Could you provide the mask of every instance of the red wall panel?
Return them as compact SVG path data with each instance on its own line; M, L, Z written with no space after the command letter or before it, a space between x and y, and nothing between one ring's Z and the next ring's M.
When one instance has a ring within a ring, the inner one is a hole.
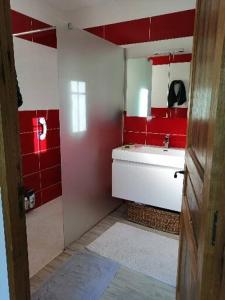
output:
M62 196L62 188L61 183L58 183L54 185L42 190L41 194L42 202L40 203L44 204L60 196L61 194Z
M61 166L57 166L47 169L41 171L41 184L42 188L45 188L53 185L59 182L61 182Z
M42 29L44 28L51 27L51 25L43 22L36 19L32 18L32 30Z
M51 27L52 26L48 24L30 17L18 12L11 10L12 28L13 33L19 33ZM57 48L57 43L56 30L50 30L48 31L42 32L26 35L22 35L18 37L24 39L37 43L54 48Z
M60 147L60 133L59 129L49 129L47 133L46 140L42 141L40 141L40 149L43 150L47 147L48 149L51 148Z
M44 169L54 167L52 166L60 165L61 163L61 161L60 148L56 148L52 149L48 149L48 151L40 153L40 169Z
M147 125L147 132L155 133L172 134L186 135L187 124L187 120L183 118L179 119L174 119L158 118L154 118L150 120L148 120Z
M191 62L192 58L192 54L175 54L177 55L172 55L158 56L150 57L149 60L151 60L153 65L160 65L172 63L178 63L187 62Z
M124 137L123 135L124 140L124 144L145 144L146 142L146 133L134 132L124 132Z
M170 117L171 118L183 118L187 119L187 115L188 111L187 108L171 108L169 109Z
M33 132L29 132L31 133L26 133L20 134L21 150L22 155L29 154L36 152L35 150L35 146L34 142L36 134Z
M163 144L165 136L164 134L159 134L147 133L146 142L147 145L158 146L163 146Z
M186 146L186 135L182 136L183 135L178 136L180 135L172 135L170 138L170 143L171 147L178 148L185 148Z
M180 54L172 55L170 60L172 64L173 63L178 63L187 62L191 62L192 60L192 55L191 53L187 54L189 53L185 54Z
M178 12L162 15L146 18L104 25L85 29L87 31L118 45L122 45L134 43L140 43L144 42L178 38L183 37L192 36L194 31L195 9L191 9L193 10L189 10Z
M146 128L147 122L145 117L134 117L130 116L132 117L126 117L124 120L124 129L127 131L146 132Z
M48 110L47 113L48 111L47 117L48 129L58 129L60 128L59 117L59 110Z
M193 35L194 27L195 9L163 15L153 17L145 18L106 25L87 28L85 30L118 45L137 43L182 37L191 36ZM45 23L20 13L12 10L11 17L12 15L12 21L13 33L19 33L43 28L52 26ZM21 36L19 37L25 39L51 47L57 48L57 41L55 29L50 31Z
M160 40L177 38L182 37L192 36L194 31L195 10L194 9L173 13L157 16L151 18L150 41L155 41Z
M23 181L25 187L30 187L27 189L32 189L34 191L39 191L41 188L41 184L40 175L37 171L37 173L34 173L30 175L24 176Z
M105 27L105 39L109 41L118 45L146 42L149 41L150 18L145 18L141 19L135 20L130 21L113 24L107 25Z
M169 109L167 108L158 108L152 107L151 110L151 115L152 117L156 117L167 118L169 114Z
M152 107L151 110L151 115L154 119L155 117L160 118L182 118L187 119L187 115L188 111L187 108L178 108L180 107L174 108L176 107L170 108L160 108Z
M151 60L153 66L154 65L160 65L169 64L170 62L170 56L168 55L164 56L160 56L150 57L149 60Z
M105 26L98 26L96 27L86 28L85 30L88 32L93 34L99 37L104 38L105 38Z
M44 204L42 200L42 193L43 192L39 191L35 193L35 197L36 199L35 204L35 208L37 208L41 206L43 204ZM53 197L52 199L54 199Z
M129 117L124 114L124 144L144 144L158 146L163 146L164 144L165 135L170 134L170 147L181 148L185 148L186 144L187 117L187 108L176 108L172 109L164 108L152 108L152 118L134 117Z
M32 153L33 154L23 155L22 158L22 165L23 175L26 175L34 173L39 171L39 158L36 154Z
M20 129L20 133L31 132L33 132L35 124L34 123L36 119L36 111L22 111L20 112L19 113L19 117Z
M16 11L12 10L11 11L12 29L13 33L17 33L26 32L32 30L32 18L25 15Z
M37 33L33 34L33 38L32 41L36 43L44 45L49 47L56 48L57 48L57 43L56 30L54 29L55 30L51 30Z
M165 134L159 134L147 133L146 142L147 145L158 146L163 146L164 144L164 142ZM170 135L170 139L169 146L173 148L185 148L186 144L186 135L182 136L183 135Z

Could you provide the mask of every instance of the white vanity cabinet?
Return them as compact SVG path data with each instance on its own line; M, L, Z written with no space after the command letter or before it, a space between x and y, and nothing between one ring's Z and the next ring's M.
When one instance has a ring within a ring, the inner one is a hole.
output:
M180 212L181 208L183 183L183 174L178 174L177 178L174 178L174 173L184 169L184 157L185 151L176 149L166 149L159 147L154 147L137 145L133 145L128 148L122 147L113 150L112 155L113 160L112 171L112 195L115 197L157 207Z

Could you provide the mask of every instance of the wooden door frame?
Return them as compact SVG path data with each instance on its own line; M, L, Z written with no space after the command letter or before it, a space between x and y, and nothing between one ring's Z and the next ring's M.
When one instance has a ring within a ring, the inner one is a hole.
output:
M190 166L190 160L193 160L203 183L201 200L201 218L200 235L198 248L189 250L198 260L196 264L196 274L193 273L197 287L196 292L196 299L225 299L225 237L224 233L225 225L225 186L224 182L225 178L225 158L224 154L225 144L225 103L224 99L225 91L225 0L217 0L212 4L211 17L211 23L207 26L212 26L216 28L215 37L216 35L216 43L211 47L214 47L215 57L213 67L210 71L212 75L212 88L210 88L211 105L208 123L208 132L205 138L207 142L207 152L205 169L203 170L197 159L191 149L192 141L192 137L196 134L189 128L188 134L188 143L186 155L186 161ZM196 51L198 47L201 48L200 42L196 37L199 26L205 21L200 13L204 7L206 0L198 0L197 3L195 32L193 50L193 61L191 77L189 112L189 118L192 119L192 107L196 68L198 67L198 61L196 61ZM181 299L179 291L179 282L178 280L177 295L177 299ZM182 242L179 250L181 258L182 250ZM181 214L182 222L185 222L184 218L184 214ZM179 265L179 273L184 266ZM186 223L190 222L192 218L189 218ZM184 180L187 181L187 173ZM184 198L183 205L186 202ZM184 189L184 195L186 194Z
M28 264L27 237L26 236L26 223L23 199L20 152L18 124L18 111L16 97L16 80L14 60L13 45L11 26L11 18L9 0L0 0L0 18L1 22L0 31L0 182L3 211L4 226L6 243L7 260L10 300L30 300L30 290Z
M224 155L225 147L225 103L224 99L225 91L225 0L220 0L220 14L217 23L217 39L214 52L218 54L215 57L213 73L213 81L212 100L210 110L210 119L208 133L207 156L203 190L203 221L201 225L200 232L201 239L200 241L199 254L203 249L203 256L200 262L200 268L198 274L198 280L201 278L202 283L199 292L203 299L224 299L225 296L222 284L225 273L224 264L225 236L224 232L225 228L225 166L225 159ZM206 288L211 289L208 294Z

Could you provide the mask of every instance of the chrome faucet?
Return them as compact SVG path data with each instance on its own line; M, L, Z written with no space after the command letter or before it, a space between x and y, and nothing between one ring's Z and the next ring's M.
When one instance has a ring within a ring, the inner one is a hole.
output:
M170 136L168 133L166 136L165 134L164 142L163 143L165 148L169 148Z

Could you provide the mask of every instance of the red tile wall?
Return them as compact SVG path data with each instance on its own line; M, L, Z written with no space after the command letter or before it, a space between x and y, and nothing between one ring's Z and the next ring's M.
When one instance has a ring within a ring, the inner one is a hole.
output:
M104 26L98 26L94 27L85 29L87 31L90 33L91 33L99 37L104 38L105 38L105 30Z
M146 130L147 122L145 117L135 117L131 116L133 117L128 117L124 119L124 128L126 131L141 132L146 132Z
M137 43L148 42L150 38L149 32L150 22L150 18L144 18L142 19L134 20L130 21L113 24L107 25L105 27L105 39L109 41L118 45Z
M18 12L13 10L11 10L12 29L13 33L20 33L39 29L51 27L52 26L48 24L35 19ZM26 35L19 36L19 39L20 38L34 42L40 44L54 48L57 48L57 42L56 31L55 29L47 31Z
M122 22L100 26L88 28L84 29L87 31L118 45L122 45L136 43L161 40L178 38L183 37L192 36L194 31L195 9L183 11L162 15L140 19Z
M58 197L62 194L61 177L61 167L60 144L60 135L59 130L60 126L59 117L59 110L37 110L33 111L19 111L20 137L21 143L22 165L24 185L25 188L34 190L36 197L36 208L41 205ZM38 125L38 118L43 117L46 119L47 127L47 135L45 140L41 141L38 137L38 135L41 130L41 126Z
M148 59L152 61L152 65L160 65L172 63L178 63L187 62L191 62L192 58L192 54L188 53L190 54L178 54L174 55L158 56L151 57Z
M177 12L163 15L159 16L155 16L151 18L150 37L150 41L154 41L161 40L178 38L183 37L192 36L194 31L195 10L187 10L185 11Z
M164 139L166 134L170 134L170 147L179 148L185 148L186 144L187 117L187 108L152 108L151 110L152 118L134 117L124 116L124 131L123 136L124 140L124 144L141 144L148 145L163 146Z
M100 26L93 27L84 29L87 31L118 45L137 43L177 38L189 36L192 36L194 31L195 9L146 18L122 22ZM13 33L18 33L50 27L52 26L13 10L11 10L12 26ZM45 45L50 47L57 48L57 43L56 30L49 30L49 31L20 36L22 38L37 43Z
M22 161L22 165L24 186L27 190L31 189L35 192L36 198L36 208L58 197L62 194L61 177L60 135L59 110L34 110L30 111L19 111L20 137ZM12 29L13 33L18 33L30 31L38 29L52 27L50 25L18 12L11 10L12 24ZM54 48L57 48L56 30L50 30L44 32L20 36L20 38L25 39L40 44ZM39 138L39 134L42 129L38 122L38 118L45 117L47 124L47 134L46 139L42 141Z

